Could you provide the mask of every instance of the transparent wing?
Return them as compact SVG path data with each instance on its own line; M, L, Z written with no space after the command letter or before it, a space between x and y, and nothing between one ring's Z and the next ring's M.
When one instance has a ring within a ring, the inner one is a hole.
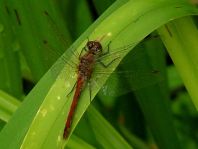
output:
M118 94L119 93L121 95L126 93L132 90L137 90L145 87L150 85L158 83L163 80L163 76L161 74L157 66L152 66L149 61L148 58L147 52L143 48L133 49L121 62L121 57L129 51L138 43L132 43L132 44L114 49L110 48L108 53L96 59L96 65L94 68L93 76L95 82L99 81L99 78L105 75L111 75L107 82L102 88L103 93L107 95L114 96L114 94ZM53 75L58 73L60 69L61 68L65 65L68 65L76 72L77 67L79 63L79 52L74 53L75 49L72 46L65 54L60 57L59 61L55 65L52 70ZM118 65L116 64L120 63L119 67L114 71L114 66L112 65ZM58 52L51 49L51 52L56 55L61 55L56 53ZM67 60L71 59L71 55L75 57L72 62ZM109 66L105 67L101 64L101 62L106 65L110 64ZM104 50L108 50L108 49L104 49ZM131 86L132 83L132 88Z
M125 94L129 92L134 91L145 88L146 87L162 82L164 79L160 73L161 72L154 70L156 71L150 72L142 71L136 72L138 71L126 71L121 73L116 71L113 73L111 75L101 90L105 96L119 96Z
M56 77L62 69L64 67L67 65L71 68L69 70L70 72L73 68L73 71L77 72L75 71L77 70L79 63L79 56L81 52L76 50L78 48L73 45L68 48L66 48L64 52L61 48L59 49L52 47L52 45L46 40L44 40L43 43L46 49L47 54L46 54L50 59L52 62L56 61L56 62L52 67L50 70L52 75L52 77ZM48 63L47 60L46 62ZM81 48L80 50L82 50Z
M160 65L159 67L156 63L155 66L149 58L148 53L144 48L140 46L139 48L134 49L135 51L132 50L120 63L120 64L115 71L111 68L101 68L104 66L102 66L98 63L94 72L96 76L105 75L109 75L111 72L111 75L104 86L102 87L101 91L104 95L109 96L118 96L126 93L132 91L141 89L161 82L165 79L164 75L160 72ZM115 58L112 54L111 59ZM96 81L94 82L97 82L97 78Z

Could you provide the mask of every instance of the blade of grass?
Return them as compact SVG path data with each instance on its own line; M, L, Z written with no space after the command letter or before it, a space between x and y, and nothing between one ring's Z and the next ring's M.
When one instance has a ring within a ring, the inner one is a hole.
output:
M74 135L72 135L71 138L68 143L68 148L84 149L86 148L87 149L94 149L96 148L87 143L82 140Z
M13 25L13 30L18 39L23 53L30 68L33 75L35 81L38 81L41 77L52 64L54 61L53 57L50 56L47 50L43 43L43 40L48 41L52 47L56 47L58 49L63 52L71 43L70 36L67 30L66 30L64 22L60 15L58 9L57 11L57 6L54 2L45 0L46 1L33 0L35 1L23 1L17 2L12 0L10 1L6 1L2 2L2 6L7 8L10 12L9 17ZM56 29L52 28L52 21L56 22L58 19L58 23L57 28L64 28L60 31L60 35L57 35ZM44 13L51 11L50 16L53 16L53 21L49 20ZM64 36L61 38L66 38L64 46L57 36ZM30 11L32 13L26 13ZM50 57L50 61L48 58Z
M170 105L168 101L168 91L165 79L166 78L164 74L165 74L164 70L166 70L164 53L162 50L162 46L158 45L158 47L156 42L154 47L150 45L153 45L152 40L148 41L150 42L145 43L143 47L138 47L140 48L144 48L145 51L147 51L147 55L138 63L132 64L129 66L124 66L136 70L137 70L143 65L145 68L145 70L153 66L156 66L152 69L157 70L158 70L163 79L159 82L157 84L153 84L150 86L145 86L145 87L141 89L136 91L135 94L142 110L145 118L146 119L153 136L159 148L163 149L170 148L168 149L180 148L180 143L177 136L173 123L173 119L170 110ZM127 80L133 88L134 82L133 84L133 80ZM143 79L138 82L143 83L144 83L144 77ZM127 54L126 59L128 56Z
M129 139L129 142L133 145L135 149L148 149L148 145L147 147L146 144L140 139L132 134L129 133L129 129L128 131L125 127L121 126L120 125L120 129L121 131L127 139L128 141Z
M87 1L81 0L66 1L62 0L63 1L58 1L59 5L59 9L60 8L62 13L64 16L64 20L65 20L73 40L74 40L82 34L86 29L93 21L93 16L90 11L89 6ZM71 13L71 12L75 12L76 13ZM82 13L83 11L83 15L82 17Z
M0 91L0 119L6 122L8 122L8 121L11 117L14 112L15 112L18 107L19 107L20 103L18 100L11 96L1 90Z
M162 27L158 30L165 45L178 71L181 76L188 91L192 98L192 100L197 109L198 109L198 92L197 94L198 82L197 76L198 74L197 66L198 62L197 60L198 54L197 50L198 44L197 46L198 35L197 28L190 17L185 17L174 21L173 21Z
M21 102L15 98L0 90L0 119L4 121L4 122L8 122L8 121L12 116L16 110L21 104ZM94 147L89 144L78 137L74 135L72 135L72 136L68 143L68 147L71 148L76 148L81 149L79 148L85 149L83 148L90 149L94 149ZM0 121L0 127L2 122L3 121Z
M12 23L11 22L8 18L9 18L9 16L6 12L6 8L3 2L4 1L0 1L0 22L1 26L0 37L0 60L1 64L0 83L0 88L16 97L21 98L22 96L22 85L20 69L19 60L19 47L18 43L13 35L12 27Z
M51 72L47 73L27 97L26 100L6 126L2 131L0 135L1 142L0 143L0 147L9 149L14 148L59 148L62 143L62 136L66 114L68 113L68 109L71 102L72 97L66 98L67 94L76 80L73 76L73 74L69 74L62 71L56 79L51 77ZM87 36L92 32L89 39L96 39L108 33L112 34L105 39L106 44L111 40L114 47L117 47L131 43L136 43L141 40L152 31L158 27L172 19L187 15L198 14L197 9L186 2L180 1L160 1L152 0L148 2L139 1L134 4L131 0L117 10L109 9L93 26L74 43L74 46L78 47L77 50L80 50L85 44ZM88 89L85 89L79 103L72 125L72 131L73 131L79 120L90 103ZM99 89L99 87L93 88L93 95L95 95ZM102 78L101 81L100 87L104 84L107 78ZM118 63L111 67L116 67ZM66 65L67 70L71 70ZM13 140L11 144L9 140ZM176 9L180 6L180 9ZM109 13L113 13L108 16Z
M106 149L112 148L117 149L123 148L128 149L132 149L132 148L121 136L100 114L93 106L90 106L87 111L88 116L89 120L90 123L93 131L94 131L96 138L101 146Z

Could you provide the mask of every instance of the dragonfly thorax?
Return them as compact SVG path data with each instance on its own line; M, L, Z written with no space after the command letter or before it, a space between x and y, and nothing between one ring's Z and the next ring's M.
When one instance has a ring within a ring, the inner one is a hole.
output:
M95 64L94 60L95 61L92 56L88 55L84 55L86 56L81 57L80 64L79 62L78 69L78 73L79 75L84 77L85 78L90 78L93 68L94 62Z

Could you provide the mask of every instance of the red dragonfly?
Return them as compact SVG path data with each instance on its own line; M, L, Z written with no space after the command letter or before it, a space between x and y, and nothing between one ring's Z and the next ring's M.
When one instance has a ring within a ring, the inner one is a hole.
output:
M97 73L94 69L99 64L104 67L108 67L110 65L120 57L118 57L113 56L116 54L118 55L125 52L130 50L130 48L134 47L135 43L130 45L117 48L116 53L110 53L109 48L110 42L107 47L108 47L106 52L103 51L103 48L100 42L104 36L99 40L92 40L87 42L86 45L81 51L78 57L79 63L78 61L77 68L77 80L75 86L75 90L72 103L70 107L65 126L63 134L63 138L66 139L69 135L73 117L74 116L76 107L82 91L85 87L87 84L90 90L90 99L91 97L91 93L90 80L92 76L92 72ZM123 77L130 78L128 79L133 81L134 86L134 90L147 86L151 84L157 83L162 80L161 79L160 75L156 72L159 72L155 70L147 70L143 72L124 71L120 71L116 73L113 73L113 75L121 75L123 79ZM108 87L109 85L105 85L103 88L104 94L109 94L109 91L113 90L112 87ZM125 86L120 87L122 88L116 89L123 94L127 92L132 88L126 90ZM112 59L106 64L104 64L102 60L108 58ZM102 69L102 74L109 74L113 71L106 72ZM67 58L62 57L66 64L72 65L67 62ZM49 15L46 11L45 13L49 18ZM140 78L144 80L142 81L137 81L141 79L137 79ZM111 81L110 85L113 83L112 78ZM143 85L139 82L144 82ZM47 44L46 40L44 43ZM74 90L72 89L71 93Z
M106 52L104 52L101 43L100 44L101 38L100 40L96 40L88 41L85 46L81 51L78 57L79 63L78 61L77 68L77 80L74 86L69 94L75 89L71 106L70 107L65 126L63 134L63 138L66 139L69 135L73 117L80 97L81 93L86 86L87 85L88 85L90 92L90 100L91 98L91 94L90 81L93 72L96 73L107 74L107 75L111 73L111 71L108 72L104 70L97 72L98 71L94 68L99 64L103 67L107 68L110 65L115 61L121 57L117 57L111 58L111 59L107 64L103 63L102 59L108 58L112 56L112 53L110 53L109 48L110 42L107 47L108 47ZM161 80L160 76L157 71L153 70L145 70L149 72L146 72L122 71L118 71L112 74L115 75L119 75L133 81L134 86L133 90L136 90L144 87L158 82ZM114 89L111 85L114 80L117 77L112 77L109 85L104 85L103 90L102 88L104 94L109 94L109 92L115 92L119 90L120 94L120 95L125 93L129 91L129 87L128 89L124 86ZM123 53L123 51L128 50L133 45L129 45L129 46L120 47L117 53L115 54L119 55L119 53ZM61 58L65 61L64 62L73 67L70 63L66 61L67 57L63 57ZM143 81L138 82L140 81L138 80L143 80ZM141 83L140 82L144 82L143 84ZM123 64L126 65L126 63Z
M70 129L77 104L80 97L82 91L86 85L87 83L90 90L90 97L91 99L91 94L90 81L93 71L95 67L98 63L102 66L106 68L119 58L120 57L114 58L109 62L106 64L101 61L101 58L108 57L109 55L109 47L110 43L109 42L107 50L108 51L104 52L102 46L100 42L102 40L94 40L92 41L88 41L86 44L85 48L81 51L79 58L79 63L77 67L77 79L74 96L73 95L73 99L66 122L64 130L63 137L65 139L67 138L70 131ZM153 71L153 78L157 72L158 71ZM122 70L121 74L126 76L126 72L123 72ZM147 73L147 78L148 76L150 80L151 78L151 75L150 77ZM82 52L84 49L85 53L83 56L82 53L84 52ZM150 81L153 83L155 82L157 78L156 77L154 82ZM131 76L130 72L127 72L129 76L130 74ZM122 49L122 51L127 49L125 48L126 49Z
M79 60L80 61L78 66L77 75L78 73L77 79L75 92L74 94L72 103L70 107L69 113L67 118L66 123L64 130L63 137L66 138L67 138L71 126L72 120L77 104L82 90L86 83L90 84L89 83L89 81L91 77L96 61L99 57L109 53L102 53L102 46L99 41L95 40L96 41L88 41L86 45L87 49L85 48L83 49L87 51L86 52L85 54L81 56L82 52L80 53ZM106 67L112 63L115 59L110 62L110 63L106 65L100 61L101 64L105 67ZM91 94L90 95L91 97Z

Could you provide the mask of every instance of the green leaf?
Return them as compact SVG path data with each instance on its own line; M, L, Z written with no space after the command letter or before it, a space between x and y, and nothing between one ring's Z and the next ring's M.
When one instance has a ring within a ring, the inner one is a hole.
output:
M69 111L72 99L72 96L68 97L67 96L75 83L76 79L75 74L68 65L63 65L59 68L60 72L55 76L52 77L52 69L57 68L59 64L64 63L61 58L43 78L39 82L27 97L21 106L13 116L1 132L0 137L0 148L14 149L19 148L23 149L24 148L33 149L44 148L53 149L62 147L66 142L62 140L62 136L66 117ZM193 6L184 1L178 0L161 1L153 0L147 1L129 1L120 6L119 3L114 3L114 5L106 11L106 13L97 20L73 45L65 54L68 61L75 61L76 57L72 55L72 50L81 51L87 41L86 39L88 36L90 40L94 40L100 38L105 35L107 35L102 42L103 47L112 41L111 49L116 49L116 47L121 47L125 45L132 45L131 48L135 46L140 41L150 33L162 25L171 20L184 16L198 14L198 10ZM88 88L85 88L80 99L72 124L71 134L85 111L90 104ZM92 88L92 99L107 80L107 75L100 77L100 84ZM21 5L20 7L24 14L27 13L24 8L29 8L27 2L26 5ZM108 69L115 69L119 62L119 60L112 65ZM119 55L121 59L130 51L128 50ZM27 35L22 38L28 38L28 42L32 41ZM22 28L33 24L23 24ZM37 6L35 2L33 6ZM38 19L42 21L42 17ZM36 47L30 43L32 47ZM94 79L96 76L92 75Z
M91 126L93 131L95 134L96 139L102 147L103 148L109 149L110 148L118 149L123 148L128 149L132 149L132 148L121 136L100 114L93 106L90 106L87 111L89 122Z
M128 131L125 127L121 126L120 125L120 129L123 134L124 134L127 139L128 141L129 139L129 142L133 145L135 149L148 149L148 148L144 142L132 134L129 133L129 129Z
M198 73L197 66L198 61L197 60L198 55L197 48L197 43L198 35L197 28L194 23L191 17L184 17L173 22L173 21L162 27L158 30L166 47L182 79L197 109L198 109L198 100L197 87L198 81L197 77Z
M7 19L9 18L9 16L6 12L5 6L1 0L0 5L0 52L0 66L1 70L0 77L0 87L1 89L18 98L21 98L22 96L22 85L20 69L19 58L19 45L17 41L13 35L12 27L12 23L11 20Z
M1 90L0 91L0 119L6 122L8 122L8 121L11 117L14 112L15 112L18 107L19 107L20 103L18 100L6 93Z
M96 148L88 144L84 141L74 135L72 135L70 140L69 141L67 147L68 145L68 148L85 149L85 148L88 149L94 149Z

